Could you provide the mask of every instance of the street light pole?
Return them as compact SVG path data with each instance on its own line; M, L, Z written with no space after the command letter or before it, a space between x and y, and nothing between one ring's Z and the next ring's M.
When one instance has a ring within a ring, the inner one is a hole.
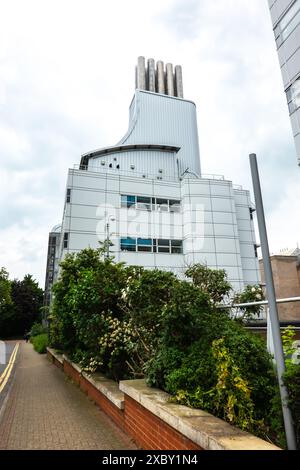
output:
M106 251L106 258L108 259L110 255L110 221L115 221L115 218L112 216L108 216L107 221L105 226L106 228L106 244L107 242Z
M262 253L266 284L266 291L269 307L269 316L270 320L274 346L274 353L276 364L282 407L287 444L289 450L297 450L295 434L292 417L288 404L288 392L283 382L282 377L285 371L285 363L278 314L272 270L271 266L269 248L265 220L261 189L257 163L256 154L249 154L255 201L258 225L259 230Z
M107 243L106 250L107 248L106 257L109 258L109 247L110 243L109 236L109 222L107 222L106 225L106 231L107 233L106 240Z

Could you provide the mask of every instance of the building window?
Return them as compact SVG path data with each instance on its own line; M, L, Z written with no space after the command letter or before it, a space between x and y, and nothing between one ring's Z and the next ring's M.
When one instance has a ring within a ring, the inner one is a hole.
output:
M285 40L297 26L300 22L300 0L296 0L277 25L274 30L275 37L277 46L279 48Z
M290 114L291 114L297 109L300 107L300 78L298 78L286 91L286 95Z
M182 241L180 240L171 240L171 253L180 254L182 253Z
M169 208L170 212L180 212L180 201L178 200L169 200Z
M151 239L135 238L128 237L126 238L121 238L120 246L122 251L132 251L157 253L182 254L182 240L155 239Z
M170 240L158 239L157 242L157 246L158 252L163 253L161 252L169 253L170 251Z
M153 198L143 196L125 195L121 195L121 207L129 208L133 207L137 209L150 211L155 210L163 212L180 212L181 204L180 200L171 200L164 198L157 198L153 197Z
M70 203L71 199L71 190L69 187L67 190L66 198L66 202L69 203Z
M138 251L151 252L152 252L152 239L146 239L138 238L137 241L137 247Z
M64 234L63 244L64 248L68 248L69 234L70 233L66 232Z
M148 197L137 196L136 208L138 209L142 209L146 210L151 211L151 199L152 198Z
M121 195L121 207L125 207L129 208L136 205L136 196L126 195Z
M128 237L129 238L121 238L121 251L136 251L136 240L137 239Z

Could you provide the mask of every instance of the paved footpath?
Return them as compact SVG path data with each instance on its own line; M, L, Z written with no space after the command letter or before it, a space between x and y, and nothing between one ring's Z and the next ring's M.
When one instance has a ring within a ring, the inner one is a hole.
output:
M45 355L40 355L34 351L30 343L21 342L14 381L4 408L0 414L0 449L58 449L62 450L75 449L111 450L120 449L136 449L136 447L127 435L118 429L116 425L73 384L66 377L62 372L48 361Z

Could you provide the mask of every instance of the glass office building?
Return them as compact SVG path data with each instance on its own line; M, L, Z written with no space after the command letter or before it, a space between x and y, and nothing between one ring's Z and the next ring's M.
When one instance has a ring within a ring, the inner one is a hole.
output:
M277 49L283 80L291 122L295 142L298 165L300 165L300 0L268 0L270 9L273 27Z

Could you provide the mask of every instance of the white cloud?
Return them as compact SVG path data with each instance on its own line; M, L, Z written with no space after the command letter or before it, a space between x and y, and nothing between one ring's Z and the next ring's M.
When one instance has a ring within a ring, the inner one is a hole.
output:
M197 103L201 155L203 172L223 174L237 184L251 188L248 154L257 151L263 185L271 249L295 245L299 231L299 191L297 183L299 177L289 120L268 9L267 0L163 0L153 0L149 4L135 0L111 0L42 0L0 0L0 156L1 160L0 265L5 265L13 276L21 276L29 271L43 283L46 258L47 232L61 217L68 168L79 163L80 153L118 142L127 130L128 108L134 89L134 68L137 55L183 64L185 96ZM286 230L278 230L279 220Z

